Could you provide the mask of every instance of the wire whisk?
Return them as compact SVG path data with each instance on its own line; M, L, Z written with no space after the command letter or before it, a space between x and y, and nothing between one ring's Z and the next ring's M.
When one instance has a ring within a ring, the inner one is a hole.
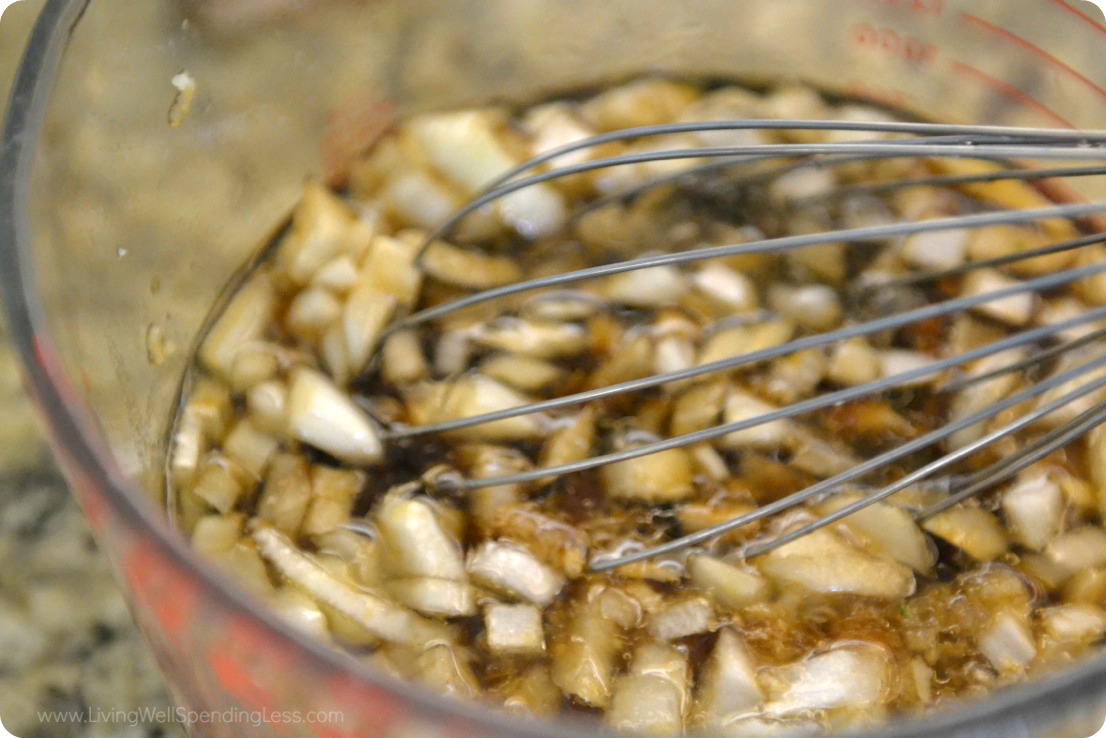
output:
M470 216L528 188L592 172L664 162L682 162L678 169L593 198L570 216L573 224L605 208L625 206L659 191L736 191L768 187L800 171L839 171L882 163L958 159L997 163L982 170L852 182L789 198L790 213L925 187L968 188L1010 181L1033 183L1048 196L1043 207L1025 208L982 202L979 211L920 220L880 223L648 254L520 281L458 297L409 315L390 326L384 336L429 326L471 308L534 293L552 294L623 273L761 255L782 255L817 246L845 243L850 248L895 243L916 235L972 232L987 228L1068 222L1072 228L1048 231L1070 235L1015 252L866 281L853 279L847 288L858 305L899 291L950 284L981 272L1006 269L1027 261L1069 252L1084 253L1106 240L1101 224L1106 202L1078 199L1064 182L1106 176L1106 132L864 121L737 120L652 126L612 132L556 148L505 173L427 238L418 257L423 260L439 239L450 238ZM922 520L1002 483L1106 420L1106 306L1087 304L1086 309L1057 319L1023 322L983 345L947 352L931 361L851 386L819 390L814 395L756 415L550 467L479 479L447 474L427 479L440 492L463 493L487 487L538 482L711 441L745 431L943 378L935 392L949 396L1006 375L1031 377L1026 386L972 411L731 520L636 551L593 557L589 568L600 572L693 547L850 487L875 474L886 482L866 490L860 499L792 529L748 542L743 555L761 555L915 485L941 478L949 487L944 498L914 512ZM490 412L418 425L393 425L382 434L385 441L397 442L639 394L764 365L809 350L827 351L855 339L867 339L1009 301L1064 293L1106 272L1106 260L1075 258L1064 268L877 315L853 316L834 329L803 333L783 342L737 355ZM574 159L614 143L670 139L691 134L749 131L813 131L843 140L826 142L656 148L605 158ZM1048 416L1064 416L1017 450L968 473L954 472L958 465L1005 439L1040 425ZM965 371L974 362L1027 350L1030 354L983 373ZM956 435L998 419L1002 421L966 443L949 444ZM926 451L928 459L887 479L886 471ZM570 154L575 163L556 166Z

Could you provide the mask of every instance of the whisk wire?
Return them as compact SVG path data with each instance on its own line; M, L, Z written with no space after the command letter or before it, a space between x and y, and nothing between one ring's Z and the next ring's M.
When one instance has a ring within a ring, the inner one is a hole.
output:
M574 394L450 421L389 430L386 437L392 440L449 432L497 421L566 407L681 381L764 362L809 349L821 348L854 338L862 337L949 314L1024 293L1050 289L1106 272L1106 264L1092 264L1040 277L990 292L955 299L824 333L807 336L779 345L681 370L663 373Z
M600 556L589 565L593 571L604 571L679 551L702 543L755 522L771 517L880 469L893 462L941 441L957 432L973 426L1106 364L1106 355L1066 372L1054 376L988 407L859 464L848 470L739 517L657 546L616 558L605 559ZM1073 390L1001 428L921 468L862 500L835 513L833 518L824 517L797 530L745 551L747 556L760 555L892 495L921 480L932 473L964 459L993 442L1017 431L1078 398L1106 386L1105 376Z
M1058 166L1053 161L1106 161L1106 132L868 121L800 121L775 119L677 123L608 132L552 149L504 172L437 228L424 241L416 259L418 264L438 240L452 233L466 217L516 192L567 177L618 167L686 160L690 165L594 199L570 215L569 225L597 208L636 197L650 189L729 169L725 183L732 188L772 181L803 168L832 168L859 162L901 158L960 158L1001 163L1001 169L963 174L939 174L863 184L848 184L823 192L786 198L789 207L795 210L845 198L891 193L907 187L955 187L1011 181L1029 182L1106 175L1106 166ZM1028 387L800 490L733 519L656 546L621 555L596 553L589 564L592 571L604 571L686 549L819 498L1029 401L1039 404L1007 424L955 449L837 511L767 540L752 541L742 553L757 556L833 523L939 473L1105 386L1106 377L1091 374L1106 365L1106 356L1098 356L1075 367L1033 380ZM713 440L748 429L897 389L1012 349L1035 346L1030 356L980 374L953 376L936 390L946 394L1011 373L1023 372L1106 338L1106 327L1047 346L1061 335L1106 319L1106 307L1096 307L1071 318L1027 329L975 348L869 382L821 394L751 417L571 462L487 479L466 479L454 474L425 480L434 489L458 492L545 480ZM1041 208L1009 209L995 204L981 212L911 222L885 223L654 254L511 283L472 294L410 314L388 328L380 340L485 303L645 269L683 266L707 260L787 252L833 243L855 244L889 242L923 234L1029 224L1064 219L1079 223L1106 214L1105 202L1065 202ZM1106 264L1091 261L978 294L970 294L823 332L733 357L496 411L422 426L388 428L385 438L395 441L461 430L487 423L556 410L756 365L794 354L942 318L1016 296L1046 292L1106 273ZM943 501L915 514L918 519L932 516L1013 476L1106 419L1106 404L1098 404L978 472L954 480L953 489ZM562 156L605 145L672 135L742 130L871 133L871 138L823 143L774 143L640 150L555 167ZM1106 242L1106 233L1091 233L1046 245L863 286L862 294L940 282L984 269L998 269L1030 259L1065 253ZM1037 398L1088 375L1091 379L1045 403ZM1048 167L1020 166L1020 161L1045 161ZM767 170L755 164L780 162Z

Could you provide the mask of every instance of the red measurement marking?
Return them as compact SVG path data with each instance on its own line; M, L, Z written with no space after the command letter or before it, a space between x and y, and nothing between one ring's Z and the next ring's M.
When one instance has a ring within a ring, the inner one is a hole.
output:
M1058 115L1049 108L1023 92L979 70L955 60L949 62L954 71L981 83L1008 98L1024 106L1035 110L1055 123L1060 126L1072 129L1077 128L1072 124Z
M1023 38L1015 35L980 18L963 12L960 16L969 24L999 37L1017 46L1033 56L1063 71L1084 84L1102 97L1106 99L1106 89L1102 88L1078 71L1054 56Z
M868 0L871 2L875 2L882 5L908 11L917 15L937 17L941 15L944 9L944 0Z
M932 65L938 52L936 45L886 27L877 27L867 22L858 22L849 29L849 41L857 48L894 57L898 57L919 65Z
M1106 35L1106 26L1100 23L1073 7L1063 0L1052 0L1053 3L1101 33Z

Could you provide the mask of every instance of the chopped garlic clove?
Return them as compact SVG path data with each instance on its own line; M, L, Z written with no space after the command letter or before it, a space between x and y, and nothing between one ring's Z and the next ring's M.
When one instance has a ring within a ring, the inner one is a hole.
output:
M222 514L233 510L253 487L253 476L237 464L221 457L212 456L208 458L198 475L194 485L191 489L191 493L205 501Z
M601 296L612 302L633 307L647 308L652 307L663 307L678 302L688 289L689 285L683 274L675 267L661 266L625 272L607 278L599 282L595 286Z
M356 284L358 277L358 267L351 255L343 254L322 266L315 274L312 283L314 287L324 289L334 293L342 294L347 292Z
M967 255L969 239L973 232L963 229L951 229L916 233L906 238L901 248L900 254L903 259L913 266L932 271L951 269L963 264Z
M768 321L718 330L710 334L703 343L697 362L700 366L740 356L780 345L791 339L795 331L795 325L789 321L777 320Z
M430 383L412 388L408 393L409 406L414 422L421 424L443 422L473 417L530 404L532 399L488 377L473 373L450 383ZM545 435L548 423L546 416L530 414L483 424L452 432L456 437L495 441L527 439Z
M991 624L979 637L980 652L1001 672L1021 672L1036 658L1036 645L1027 625L1017 616L1006 611L994 617Z
M480 326L472 333L472 339L476 344L503 352L540 359L550 359L577 356L589 349L590 339L586 330L578 324L535 321L505 316Z
M541 609L529 604L513 604L491 603L484 607L484 637L487 648L494 655L536 655L544 652L545 646Z
M780 587L796 587L802 590L827 593L846 593L885 599L902 599L915 592L915 579L910 569L887 558L871 556L846 543L832 530L820 529L770 552L756 562L761 572Z
M395 314L396 306L396 299L389 295L382 295L369 288L363 288L359 286L350 293L342 315L342 323L344 334L346 353L350 371L355 374L363 370L374 350L386 326Z
M693 726L709 729L716 728L728 723L730 718L755 711L763 701L763 694L756 678L756 667L738 634L730 626L719 630L717 640L701 672L692 721Z
M523 275L521 268L514 260L507 257L483 254L473 250L460 248L442 241L435 241L423 256L422 267L428 275L440 281L457 286L475 289L488 289L520 281Z
M297 537L312 496L311 481L307 464L301 456L288 453L279 453L272 459L260 495L257 514L260 519L272 523L276 528L289 537Z
M382 640L394 643L418 646L443 638L444 628L365 590L360 590L334 577L294 546L283 534L268 526L257 526L252 535L262 556L286 579L299 587L320 602L325 604Z
M315 288L303 290L291 302L285 320L288 330L298 337L311 340L325 331L342 314L342 305L334 295L325 289Z
M275 613L294 627L311 637L322 639L324 642L330 640L330 632L325 615L311 597L300 590L293 587L284 587L278 590L271 603Z
M1048 543L1044 553L1054 562L1071 574L1084 570L1095 568L1106 564L1106 531L1096 527L1085 526L1058 536Z
M377 295L393 297L397 304L407 307L413 306L418 297L423 278L422 269L414 263L421 248L424 237L420 232L404 231L395 237L380 235L374 238L361 266L357 284L353 289Z
M1011 326L1020 327L1026 325L1033 316L1035 308L1035 293L1027 291L985 302L974 307L975 311ZM965 278L962 297L975 297L1017 286L1019 282L1004 275L996 270L982 269L970 272Z
M923 526L927 531L955 546L979 561L991 561L1004 553L1008 546L1007 536L1001 524L996 517L986 510L976 507L956 506L924 521Z
M769 698L764 711L766 715L785 716L812 710L823 710L847 707L866 707L878 705L888 698L892 680L890 654L881 646L858 643L840 646L789 665L770 669L761 679Z
M883 366L880 353L864 339L857 337L835 345L827 369L827 376L831 381L844 386L857 386L878 380L883 375Z
M277 265L297 285L307 284L321 267L347 251L356 220L347 207L332 193L320 184L312 183L306 189L304 195L293 217L292 228L280 246L276 258Z
M1002 511L1009 524L1012 536L1015 541L1033 550L1040 551L1060 533L1065 511L1065 505L1060 485L1047 474L1035 473L1019 477L1017 483L1005 492L1002 498Z
M538 605L548 605L563 588L566 580L562 575L544 564L522 548L504 542L488 541L470 552L467 564L468 572L474 582L489 589Z
M397 386L408 384L426 379L429 373L429 368L416 331L404 330L389 335L382 345L381 375L385 382Z
M567 373L555 364L538 359L510 354L498 354L490 357L480 364L480 373L508 386L525 393L536 393L548 390L565 379Z
M897 378L901 375L921 369L935 363L935 359L921 352L901 349L890 349L879 353L882 378ZM904 388L932 384L940 374L933 372L908 381L899 380L899 386Z
M876 502L842 519L841 523L875 553L889 558L909 567L919 574L927 574L932 570L937 558L936 548L907 511L894 505L884 502ZM832 499L821 505L825 513L832 513L862 498L857 495L843 495Z
M279 448L279 441L272 436L258 429L250 417L245 417L237 423L224 440L223 450L227 457L238 464L256 478L261 478L270 460Z
M252 386L246 393L246 406L252 420L260 431L277 436L284 434L287 423L287 388L280 380L269 380Z
M839 325L843 317L843 310L836 292L832 287L822 284L796 285L772 287L769 292L769 303L777 313L801 326L814 331L829 330Z
M234 359L243 347L262 338L273 322L277 301L276 293L271 279L264 274L255 276L239 289L209 330L199 350L199 357L204 366L219 376L228 378L233 374Z
M484 186L519 162L508 153L494 127L495 116L488 111L463 111L423 116L410 124L409 129L423 149L429 161L436 169L471 195L478 193ZM566 216L564 201L560 194L547 184L540 184L513 193L496 202L496 210L502 221L527 238L535 238L550 235L560 228Z
M393 493L384 497L375 509L373 515L384 551L383 562L389 574L394 577L426 577L460 581L466 581L464 561L460 543L446 530L438 513L431 502L421 499L405 499Z
M191 534L191 542L194 549L202 555L214 557L226 554L238 544L243 532L244 515L240 513L206 515L198 520Z
M707 594L722 607L730 609L737 609L766 600L771 590L769 583L759 574L707 556L695 555L688 558L687 567L692 583Z
M682 731L688 703L689 679L689 665L686 653L666 644L645 642L635 649L628 673L615 681L610 705L604 717L608 726L620 731L653 736L679 735Z
M708 600L700 596L692 595L666 604L649 615L648 630L657 639L668 641L675 640L702 633L710 632L716 626L716 619L713 608Z
M397 601L425 615L447 618L475 615L477 609L472 587L467 582L428 577L388 579L385 588Z
M610 701L616 667L624 645L624 637L621 626L602 615L599 587L594 587L566 605L564 611L554 613L555 624L563 628L551 636L549 644L552 679L565 695L592 707L605 708Z
M695 272L692 278L692 282L696 290L704 295L718 312L720 317L753 312L759 307L759 302L756 285L750 277L718 263L708 263Z
M693 467L690 455L685 449L668 449L602 467L600 473L607 496L617 500L629 500L651 503L674 502L686 499L694 494Z
M753 449L765 451L776 451L786 448L794 441L797 431L793 422L786 419L779 419L726 434L717 442L725 448L738 449ZM780 409L744 390L732 387L726 397L723 415L723 422L729 424L752 420Z
M1069 604L1044 608L1037 612L1044 631L1054 642L1062 644L1088 644L1099 639L1106 634L1106 612L1100 607L1087 604Z
M364 473L358 470L340 469L317 465L311 469L311 500L303 519L301 531L303 535L312 537L321 536L331 532L349 523L351 512L357 498L365 487L367 479Z
M291 375L287 404L288 435L351 464L374 464L382 460L383 448L371 420L351 399L322 374L315 370L299 366Z

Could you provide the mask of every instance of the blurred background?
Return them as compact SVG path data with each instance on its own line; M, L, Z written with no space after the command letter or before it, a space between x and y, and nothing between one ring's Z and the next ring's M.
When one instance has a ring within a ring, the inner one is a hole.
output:
M123 598L109 573L74 502L50 458L22 385L0 316L0 723L17 738L183 738L160 678L127 611ZM0 22L0 120L6 107L12 80L32 25L45 0L21 0L4 12Z

